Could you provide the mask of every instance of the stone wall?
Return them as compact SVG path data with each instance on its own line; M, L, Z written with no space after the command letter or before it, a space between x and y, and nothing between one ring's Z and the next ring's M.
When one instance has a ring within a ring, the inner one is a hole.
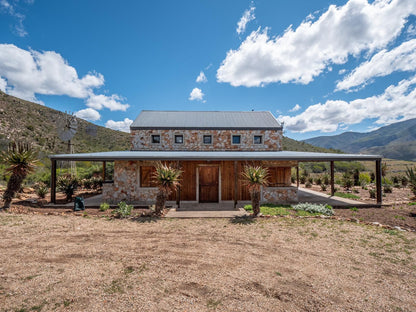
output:
M121 201L125 201L129 203L142 204L154 204L158 189L153 187L140 188L140 176L139 164L145 164L138 161L115 161L114 166L114 183L105 183L103 186L103 200L111 204L115 204Z
M298 191L297 187L291 187L264 187L262 191L262 196L261 201L264 203L284 203L297 202L298 200Z
M188 150L195 151L225 151L229 150L238 151L278 151L282 150L282 131L274 130L131 130L131 150L144 150L163 151L167 150L178 151ZM232 135L241 135L241 144L232 144L231 139ZM175 135L183 135L184 144L174 144ZM203 144L203 135L212 135L212 144ZM151 135L160 135L161 142L158 144L151 143ZM254 144L254 135L263 135L262 144Z

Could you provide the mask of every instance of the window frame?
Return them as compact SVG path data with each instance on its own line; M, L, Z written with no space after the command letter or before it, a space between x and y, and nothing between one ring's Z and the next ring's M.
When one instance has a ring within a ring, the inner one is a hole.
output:
M184 135L182 134L174 134L174 144L181 145L185 144L184 143ZM177 142L176 139L178 137L182 137L182 142Z
M242 139L242 135L240 134L232 134L231 137L231 144L234 145L241 145ZM239 143L234 143L234 137L239 137Z
M152 145L153 144L157 144L155 145L161 144L161 135L159 134L152 134L150 140ZM159 138L159 142L154 142L154 138L155 138L157 137Z
M212 145L213 143L213 135L211 134L203 134L202 137L202 143L205 145ZM209 143L205 143L205 137L209 137L210 138L210 142Z
M256 145L260 145L264 144L263 137L263 135L258 134L260 135L255 134L257 135L253 135L253 144ZM256 137L260 137L260 142L258 143L256 143Z

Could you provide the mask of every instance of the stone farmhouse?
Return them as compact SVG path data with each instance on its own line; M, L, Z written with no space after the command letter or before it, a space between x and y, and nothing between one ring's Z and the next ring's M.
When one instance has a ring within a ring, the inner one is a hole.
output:
M52 201L55 202L56 161L102 161L104 165L110 161L114 161L114 174L113 181L105 181L103 188L103 200L113 204L122 201L138 204L151 204L155 202L157 190L152 178L156 162L167 162L183 170L180 189L168 199L178 205L182 202L195 203L218 202L216 203L233 202L236 207L238 202L251 200L247 188L240 179L243 168L248 164L261 165L269 169L269 185L262 189L261 202L288 203L297 201L298 185L291 183L292 167L298 172L299 161L329 161L331 165L331 189L334 193L334 160L370 160L376 162L377 191L377 202L381 205L381 157L373 155L362 155L298 152L283 151L282 144L283 127L269 111L142 111L130 127L131 139L131 151L125 151L76 154L52 155Z

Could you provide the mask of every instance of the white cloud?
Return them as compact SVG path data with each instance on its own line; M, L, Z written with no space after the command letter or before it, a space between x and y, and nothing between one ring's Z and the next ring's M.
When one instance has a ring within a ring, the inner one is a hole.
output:
M92 121L96 121L100 119L101 117L100 113L97 111L91 108L86 108L75 113L75 116L86 120Z
M130 132L130 125L134 121L128 118L126 118L122 121L118 121L108 120L105 125L108 128L125 132Z
M301 109L301 106L298 104L296 104L293 108L288 111L291 112L295 112Z
M102 95L97 95L93 94L86 100L86 104L87 106L95 109L100 110L104 107L110 109L111 111L115 111L119 110L124 111L129 107L129 104L124 104L120 102L124 99L123 98L115 94L114 94L110 96Z
M204 94L201 89L197 88L194 88L191 92L189 98L189 100L194 101L192 100L197 100L202 101L204 96Z
M59 54L53 51L49 51L39 52L31 50L29 51L19 48L12 44L0 44L0 76L7 79L6 93L31 101L37 101L34 94L57 95L65 95L77 98L85 98L92 94L92 89L102 86L104 83L104 77L98 73L90 73L79 79L77 72L74 67L70 66L64 58Z
M246 29L246 25L251 21L255 19L254 10L255 12L255 8L256 7L252 6L244 12L241 18L237 24L236 32L240 35L240 34L244 33Z
M361 123L365 119L376 119L375 124L379 125L383 125L414 118L416 118L416 75L411 78L400 82L396 85L391 85L380 95L370 97L362 99L358 99L348 102L340 100L329 100L322 104L321 103L309 106L305 111L298 115L293 117L289 116L279 116L279 120L285 122L286 129L296 132L308 132L312 131L331 132L336 131L341 125L349 125Z
M207 82L207 79L203 71L201 71L196 80L197 83L203 83Z
M28 34L24 27L23 22L26 16L16 11L18 11L16 8L17 1L14 1L13 4L9 1L5 0L0 0L0 13L3 12L15 18L16 22L12 27L13 31L16 35L20 37L24 37ZM26 1L27 4L33 4L34 1Z
M384 76L388 75L395 71L416 71L416 39L414 39L403 43L399 46L389 51L385 50L382 50L376 54L369 60L363 63L355 69L341 81L337 82L336 90L348 90L354 87L367 84L372 78Z
M5 92L7 84L6 80L4 80L1 76L0 78L0 90L4 92Z
M238 49L228 51L226 56L217 72L217 81L229 83L233 86L260 86L274 82L287 83L291 82L307 84L332 64L342 64L346 63L350 55L357 56L364 51L370 53L384 47L395 39L401 32L409 15L416 14L416 1L412 0L391 1L387 0L379 0L369 3L365 0L350 0L343 6L339 7L332 5L314 21L305 20L294 30L290 26L282 36L270 37L267 29L254 31L243 41Z

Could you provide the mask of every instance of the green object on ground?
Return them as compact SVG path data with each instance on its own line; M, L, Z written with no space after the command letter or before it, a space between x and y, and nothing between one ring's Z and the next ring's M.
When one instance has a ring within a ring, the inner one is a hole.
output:
M75 197L74 206L74 211L78 211L85 210L85 206L84 199L81 197Z

